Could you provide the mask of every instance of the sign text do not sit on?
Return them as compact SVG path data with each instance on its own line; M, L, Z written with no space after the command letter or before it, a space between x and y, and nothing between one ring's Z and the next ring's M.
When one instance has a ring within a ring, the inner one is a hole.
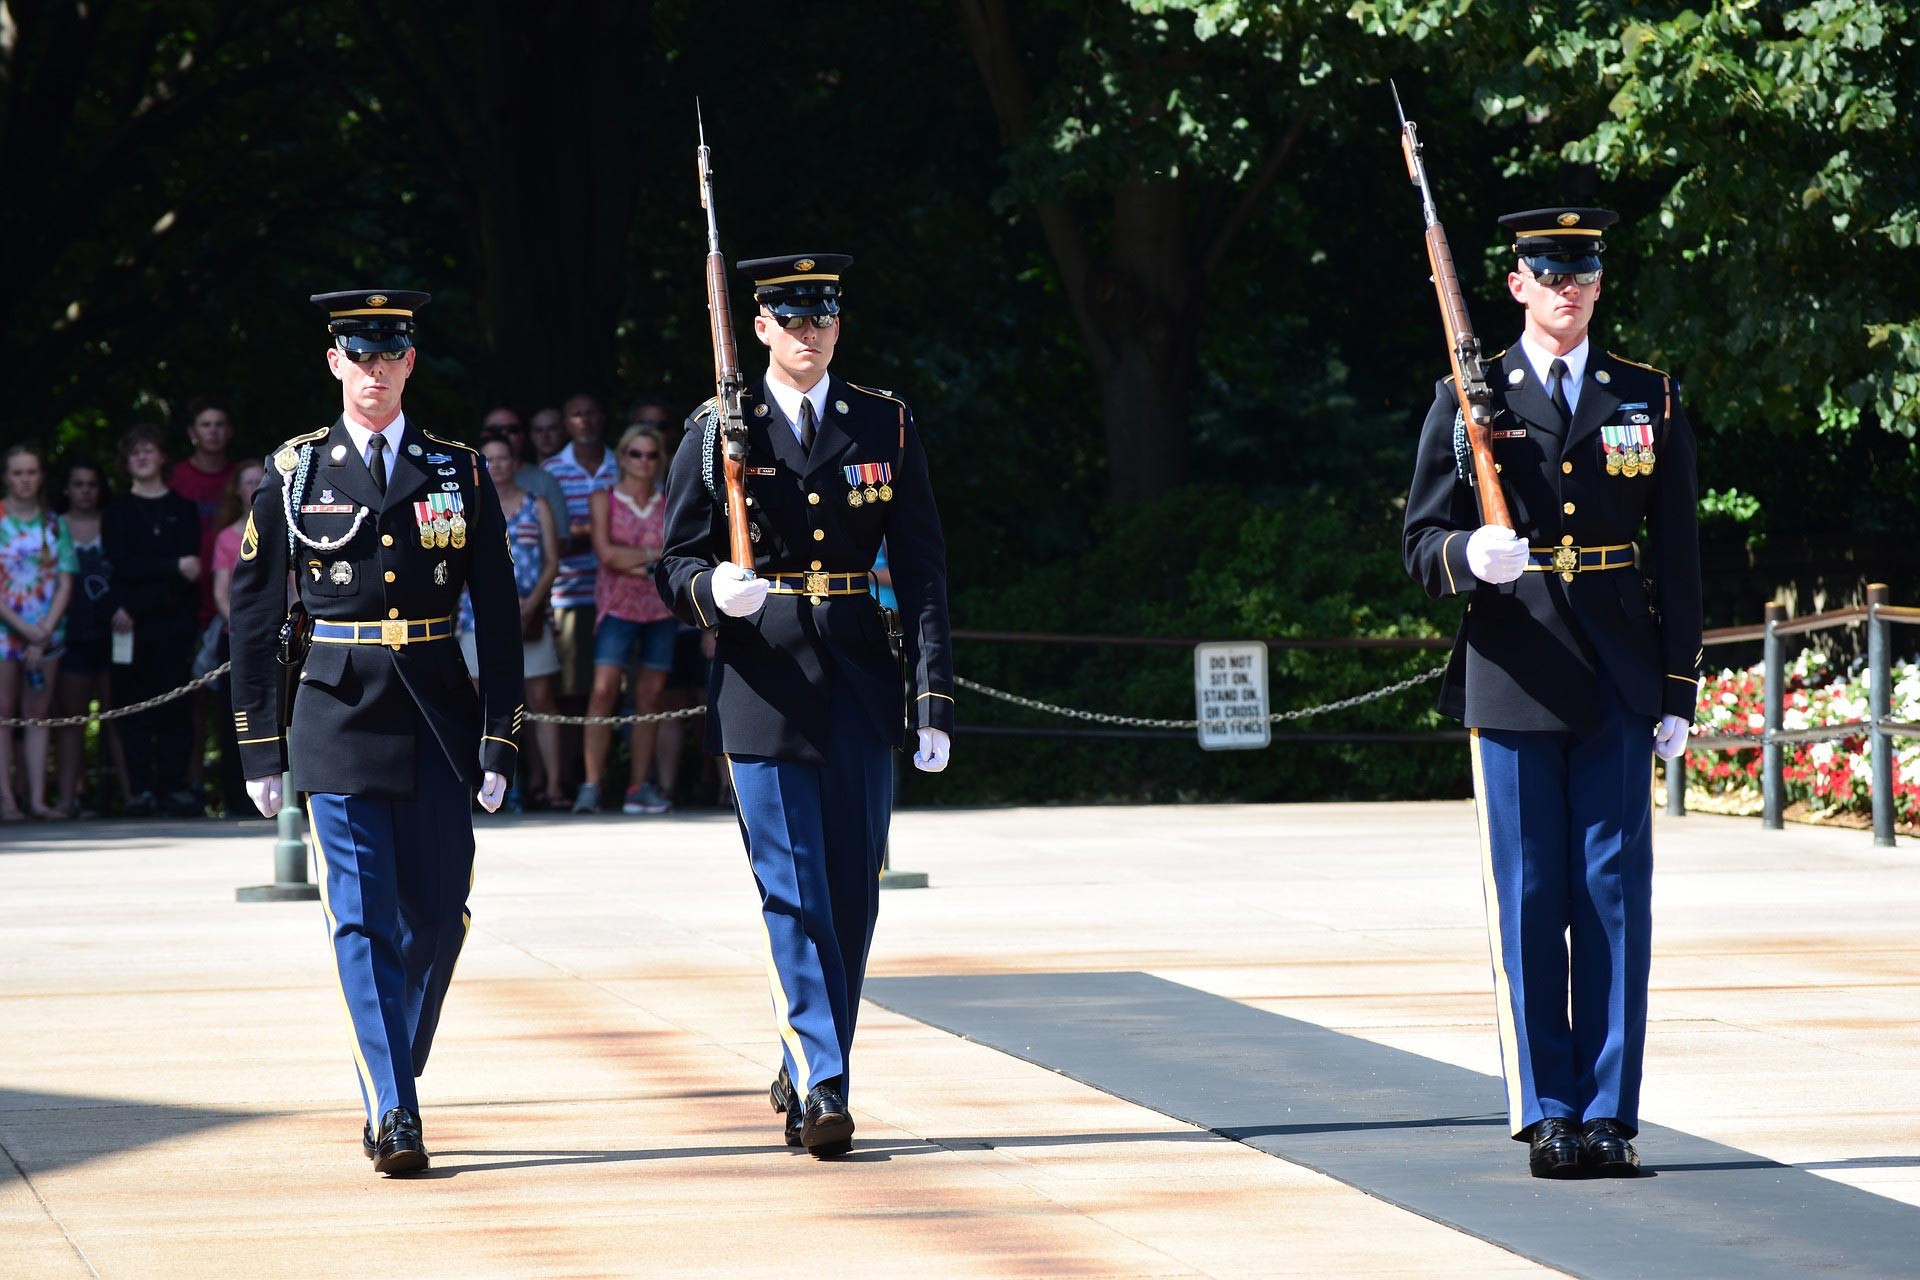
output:
M1195 646L1195 688L1199 746L1208 750L1263 748L1271 744L1271 725L1269 721L1267 645L1261 641L1207 642Z

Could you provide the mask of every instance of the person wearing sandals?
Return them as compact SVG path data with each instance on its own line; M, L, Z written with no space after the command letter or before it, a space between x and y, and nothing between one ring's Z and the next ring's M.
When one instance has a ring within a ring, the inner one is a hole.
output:
M663 689L673 665L677 623L653 584L653 569L664 545L666 515L662 486L668 455L664 432L654 426L629 426L614 450L620 476L614 487L589 494L592 541L597 560L594 671L588 716L611 716L625 675L632 673L636 714L651 714L660 710ZM631 734L631 784L623 801L623 813L661 814L670 810L678 759L659 758L660 786L648 780L655 763L658 723L636 723ZM573 806L574 813L596 812L611 735L610 725L588 725L585 732L585 779Z
M6 513L0 520L0 697L0 718L43 719L50 713L64 639L64 619L78 562L65 526L43 506L44 460L37 446L16 443L5 453ZM25 728L21 734L29 814L38 819L65 819L65 811L45 805L50 729L44 726ZM0 729L0 821L19 821L23 815L13 790L13 729Z

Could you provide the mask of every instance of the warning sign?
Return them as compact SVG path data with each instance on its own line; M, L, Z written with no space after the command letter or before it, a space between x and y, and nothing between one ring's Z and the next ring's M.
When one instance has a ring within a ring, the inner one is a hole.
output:
M1263 748L1271 744L1271 725L1268 720L1268 647L1261 641L1207 642L1195 647L1195 688L1199 746L1208 750Z

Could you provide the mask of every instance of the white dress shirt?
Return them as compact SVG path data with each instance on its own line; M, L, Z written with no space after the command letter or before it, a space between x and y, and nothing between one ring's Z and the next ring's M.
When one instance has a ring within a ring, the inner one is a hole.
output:
M769 376L764 379L764 383L775 402L786 416L797 440L800 436L801 404L803 399L813 402L816 425L825 422L829 378L823 375L808 392L803 393Z
M386 465L386 474L391 477L393 464L392 460L403 438L406 423L404 411L400 411L388 426L378 433L385 439L388 458ZM343 415L343 422L359 454L371 470L371 454L370 441L375 433L371 428L356 422L349 416Z
M1570 410L1577 411L1581 386L1590 350L1590 340L1584 337L1575 348L1563 355L1556 356L1537 344L1527 335L1523 334L1519 344L1540 385L1551 394L1550 366L1555 359L1564 360L1568 371L1563 387Z

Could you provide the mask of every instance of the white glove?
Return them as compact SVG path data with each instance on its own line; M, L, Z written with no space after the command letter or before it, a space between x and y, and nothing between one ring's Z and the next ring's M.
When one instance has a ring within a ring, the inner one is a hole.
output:
M280 775L270 775L255 779L249 779L246 783L247 792L262 816L270 818L275 817L282 807L282 779Z
M1654 730L1654 750L1661 759L1672 761L1687 750L1690 733L1690 723L1677 715L1662 715Z
M942 771L947 767L950 757L950 736L944 731L930 727L918 728L919 750L912 756L915 767L922 772L935 773Z
M718 565L713 572L712 593L716 606L725 614L732 617L747 617L762 607L769 588L767 580L758 578L752 571L729 561Z
M1478 528L1470 536L1465 550L1469 567L1477 578L1490 584L1503 584L1520 578L1527 567L1529 548L1513 531L1503 526L1488 524Z
M478 799L483 808L490 813L497 812L503 802L507 788L507 780L503 775L490 770L484 772L482 785L478 793Z

